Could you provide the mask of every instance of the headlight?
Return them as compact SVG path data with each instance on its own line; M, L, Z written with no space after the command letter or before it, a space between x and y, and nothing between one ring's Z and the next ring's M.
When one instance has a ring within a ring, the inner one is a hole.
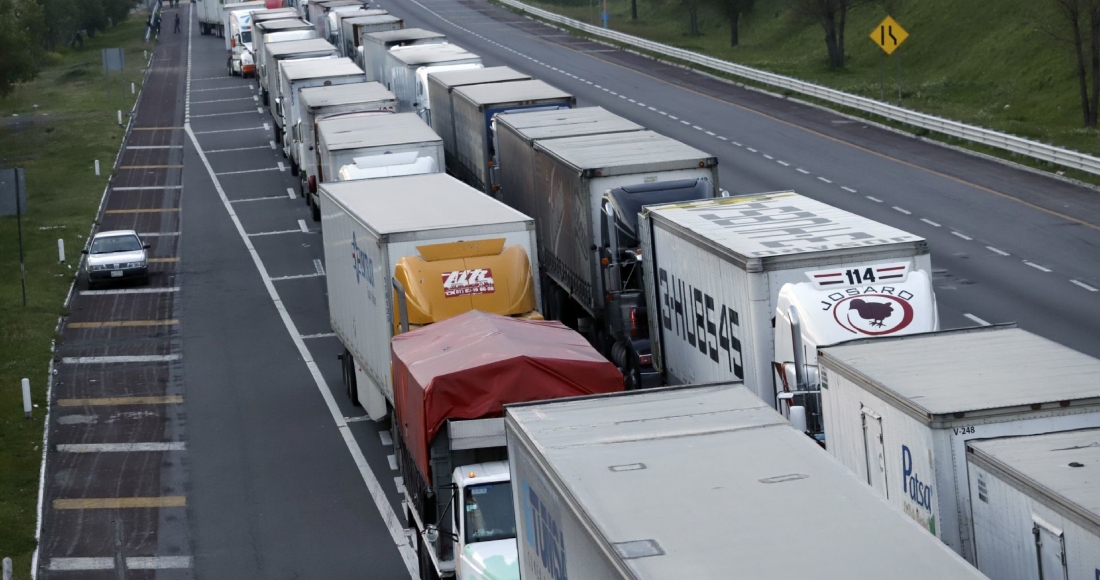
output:
M89 269L95 271L103 270L107 269L109 265L105 264L102 264L98 265L89 265Z
M124 268L137 268L146 266L144 261L134 261L136 262L132 262L124 264L123 265Z

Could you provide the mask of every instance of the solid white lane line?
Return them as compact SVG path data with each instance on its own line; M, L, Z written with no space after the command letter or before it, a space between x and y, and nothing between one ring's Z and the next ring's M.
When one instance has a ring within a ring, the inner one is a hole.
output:
M294 234L298 234L302 233L301 230L290 230L274 231L253 233L247 234L249 237L268 236L273 235Z
M391 435L389 431L384 430L378 432L382 446L392 446L393 443Z
M309 273L311 274L290 275L270 278L271 281L279 281L294 280L299 279L321 277L325 274L315 273Z
M288 197L291 199L296 199L297 197L295 192L292 188L288 187L287 190Z
M80 295L85 296L117 295L134 294L145 294L170 293L179 292L180 288L177 286L173 287L132 288L119 289L97 290L85 290L80 292Z
M248 85L234 85L234 86L214 88L202 89L194 89L188 92L204 92L226 90L248 88Z
M203 118L216 117L238 115L251 113L251 110L244 111L236 112L221 113L198 115L191 115L191 119L198 118Z
M410 578L418 577L417 554L411 547L403 525L394 511L376 476L370 468L362 451L343 418L342 414L325 379L301 337L274 284L263 262L244 229L242 224L212 168L189 124L185 124L185 128L201 160L212 180L226 210L251 257L269 295L299 353L311 374L317 388L325 403L380 514L406 566Z
M927 219L926 218L922 218L919 220L925 223L934 227L941 227L941 224L938 223Z
M244 199L231 200L231 203L237 203L258 201L271 200L281 200L286 199L282 196L269 196L265 197L250 198Z
M232 132L246 131L257 130L267 130L268 128L266 124L261 127L250 127L234 129L215 130L203 131L197 131L193 133L196 135L215 134L219 133Z
M263 149L267 148L263 146L249 146L251 147L230 148L224 149L220 149L207 151L207 153L217 153L232 152L241 151Z
M77 557L51 558L48 569L52 571L74 571L113 570L115 566L114 558L106 557L85 558ZM158 556L154 557L126 557L126 568L132 570L181 569L191 568L193 564L191 556Z
M266 168L246 170L232 171L222 172L214 175L220 176L240 174L262 172L273 171L280 171L279 167L273 167L271 168Z
M147 232L137 234L141 237L159 237L178 236L180 232Z
M325 270L321 260L319 259L314 259L313 261L315 268L316 273L321 276L325 276Z
M868 199L874 202L878 203L882 203L884 202L880 199L876 198L872 196L864 196Z
M185 451L185 442L133 442L131 443L72 444L58 444L56 448L58 452L73 453L127 452Z
M66 364L105 364L128 363L163 362L172 362L180 360L180 355L176 354L171 354L167 355L144 355L122 356L98 356L76 357L66 357L62 358L62 362Z
M115 187L111 187L111 191L138 191L155 190L178 189L182 189L182 185L166 186L135 186Z
M991 246L986 246L986 250L987 249L993 252L1002 256L1009 256L1012 255L999 249Z
M1071 279L1070 282L1074 284L1091 292L1097 292L1098 289L1087 284L1077 280Z
M182 145L156 145L150 146L126 146L126 149L131 150L145 150L168 149L177 149L182 148Z
M897 206L892 206L892 210L893 209L897 211L906 215L911 215L911 212Z
M968 313L964 313L963 316L978 324L982 326L989 326L990 323L972 314Z
M236 98L222 99L202 101L191 101L192 104L215 103L230 102L235 101L248 100L255 97L242 97L240 98Z
M308 335L303 335L302 338L306 339L329 338L336 337L336 335L333 331L328 333L320 333Z
M972 241L974 239L972 238L959 232L952 231L951 233L956 236L964 240L968 241Z
M304 220L305 219L300 219L299 218L298 223L300 230L304 233L310 233L310 232Z
M823 182L831 184L833 182L832 181L826 178L819 176L818 175L817 179Z
M851 193L858 193L857 190L850 188L846 186L841 186L841 190L842 189Z
M1031 267L1039 270L1046 273L1051 273L1049 272L1053 271L1041 265L1025 260L1023 263Z

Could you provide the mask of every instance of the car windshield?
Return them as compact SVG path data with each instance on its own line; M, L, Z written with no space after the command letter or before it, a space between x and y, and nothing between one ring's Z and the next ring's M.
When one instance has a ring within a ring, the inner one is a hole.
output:
M515 538L516 528L510 481L489 484L473 485L465 488L464 494L465 516L465 531L466 543L482 542Z
M123 235L119 236L101 237L95 239L91 245L90 254L103 254L121 252L137 251L142 249L142 245L140 241L136 236L130 235Z

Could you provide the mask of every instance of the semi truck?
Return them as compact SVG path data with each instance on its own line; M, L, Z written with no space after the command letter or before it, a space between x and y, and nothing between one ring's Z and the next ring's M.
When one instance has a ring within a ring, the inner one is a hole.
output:
M818 349L826 438L829 452L887 500L972 563L980 563L975 551L972 507L982 499L972 495L968 474L966 446L973 441L1100 427L1100 360L1011 326L992 326L851 342Z
M385 422L395 401L389 344L392 335L474 310L510 316L538 318L534 221L447 175L439 173L361 181L327 182L319 186L330 322L345 351L343 355L345 387L354 404L361 405L373 420Z
M315 61L284 61L280 67L280 96L276 104L279 115L276 121L276 134L282 136L283 155L290 160L292 176L298 176L299 167L290 151L298 146L289 130L300 122L300 91L305 88L325 86L336 86L363 82L362 70L348 58L335 58Z
M231 32L230 34L224 34L224 40L227 53L239 48L252 50L251 28L258 23L291 18L295 18L295 12L289 8L266 8L262 2L243 2L245 3L223 5L222 14L224 30ZM232 32L231 20L233 13L242 12L247 15L249 34L238 38Z
M393 429L394 447L403 481L407 522L414 531L421 579L454 578L492 580L519 578L516 550L516 528L504 435L503 408L506 404L622 391L622 374L573 331L556 322L517 319L474 310L394 337L391 342L395 397Z
M759 580L828 579L956 580L985 578L981 573L891 507L745 387L732 384L668 388L505 406L505 426L519 551L520 579L724 580L734 578Z
M263 105L267 106L268 91L266 84L266 77L264 73L266 64L266 44L295 40L303 40L316 38L316 33L310 24L299 19L283 19L258 23L253 26L253 57L255 61L257 83L261 90Z
M396 108L396 101L392 94L379 83L355 83L302 89L299 101L299 121L292 129L292 138L298 145L291 151L299 166L300 192L311 208L315 205L307 192L316 190L318 171L317 127L319 123L327 119L345 119L365 113L393 113Z
M938 322L928 246L925 239L788 191L651 207L644 209L641 230L644 277L652 282L647 298L654 364L669 385L742 379L746 386L820 439L822 431L815 348L857 338L899 335L937 330Z
M495 190L491 177L492 161L496 154L492 136L492 120L499 114L527 111L569 109L576 106L576 97L539 80L518 80L510 82L482 84L456 87L451 94L454 146L453 163L448 163L448 168L457 176L476 188L488 194L493 194Z
M392 47L431 44L444 44L448 42L445 35L419 28L402 28L402 29L379 32L365 33L359 37L360 46L359 65L364 69L367 81L385 82L385 77L383 71L386 61L386 55Z
M638 238L634 230L641 204L694 200L718 195L717 159L709 154L649 130L531 140L512 132L503 119L519 118L526 114L498 116L497 144L501 165L502 199L511 207L535 210L544 296L544 314L578 330L624 371L629 389L659 385L659 377L651 367L649 338L645 332L647 279L642 277ZM609 192L620 192L604 202Z
M255 64L252 55L252 18L250 10L236 10L228 13L228 26L229 34L227 38L227 72L229 76L239 75L246 76L255 72Z
M221 37L223 33L224 24L222 12L222 6L225 0L195 0L195 7L201 35L208 35L212 34ZM263 2L253 2L249 4L263 6Z
M362 15L343 18L340 22L340 37L346 56L357 61L361 60L360 53L361 39L363 35L375 32L398 30L404 27L403 20L384 11L371 10Z
M426 75L429 86L430 106L432 114L428 120L433 129L443 138L448 168L454 163L455 149L455 126L452 97L455 88L486 83L501 83L532 79L529 75L514 70L509 67L500 66L482 68L437 72Z
M321 208L315 183L323 183L416 174L442 172L442 140L414 114L385 114L377 112L350 114L322 121L317 126L318 167L317 180L307 182L307 198L314 220L319 220Z
M326 16L330 10L345 7L354 10L361 8L365 8L367 4L359 0L322 0L320 1L310 2L307 6L307 15L306 20L315 26L320 38L327 39L329 34Z
M263 104L268 107L273 117L275 116L275 104L271 96L273 92L277 97L280 67L280 62L285 61L305 59L332 58L337 58L337 51L331 44L322 39L313 37L299 40L288 40L276 43L272 42L265 42L263 64L260 70L260 82Z
M441 71L479 68L483 66L480 57L456 45L448 44L435 44L392 47L386 54L385 79L386 86L398 97L400 112L417 112L427 123L430 118L430 99L427 78L428 74Z
M1040 435L971 441L967 443L967 466L972 508L977 566L985 575L1002 580L1064 580L1080 578L1094 580L1100 571L1100 429L1086 429Z

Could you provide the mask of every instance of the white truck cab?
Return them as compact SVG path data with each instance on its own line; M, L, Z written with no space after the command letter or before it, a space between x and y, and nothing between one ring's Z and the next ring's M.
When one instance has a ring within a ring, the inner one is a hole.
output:
M455 553L460 554L455 567L455 577L459 580L519 580L516 534L516 526L508 461L494 461L457 467L453 472L452 479L456 484L455 505L457 540Z
M251 10L239 10L230 13L229 23L230 33L229 37L230 45L227 71L230 76L237 75L246 76L255 74L255 64L252 55L252 19Z

